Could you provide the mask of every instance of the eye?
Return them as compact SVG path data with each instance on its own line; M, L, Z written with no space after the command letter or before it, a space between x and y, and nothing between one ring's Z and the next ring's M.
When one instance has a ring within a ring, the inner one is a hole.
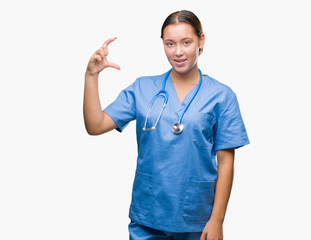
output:
M165 44L169 47L173 46L173 43L172 42L168 42Z
M189 45L190 43L190 41L186 41L185 40L184 45Z

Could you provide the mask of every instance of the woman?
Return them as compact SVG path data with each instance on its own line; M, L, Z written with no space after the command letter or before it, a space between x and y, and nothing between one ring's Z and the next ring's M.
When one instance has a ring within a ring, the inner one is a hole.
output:
M207 75L203 75L198 68L198 57L202 53L205 39L199 19L191 11L177 11L168 16L162 27L161 34L166 55L172 67L170 71L162 75L138 78L135 82L121 92L116 100L102 111L98 93L98 75L104 68L111 67L120 70L118 64L107 61L108 45L117 38L108 39L101 48L96 51L89 61L85 76L84 115L87 132L92 135L97 135L116 129L121 132L131 120L136 120L136 128L138 149L137 166L136 170L129 216L132 221L129 225L130 239L223 239L223 223L233 181L234 149L249 143L247 135L240 112L236 96L230 88Z

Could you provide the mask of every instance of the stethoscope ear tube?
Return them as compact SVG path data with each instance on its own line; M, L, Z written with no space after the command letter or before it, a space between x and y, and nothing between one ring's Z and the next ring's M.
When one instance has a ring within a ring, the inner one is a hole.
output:
M164 103L162 107L161 111L157 119L155 125L150 128L148 128L146 127L148 118L149 116L150 111L153 105L153 102L150 103L150 105L145 121L143 129L143 131L155 130L157 124L159 120L166 105L166 102L168 101L164 101Z

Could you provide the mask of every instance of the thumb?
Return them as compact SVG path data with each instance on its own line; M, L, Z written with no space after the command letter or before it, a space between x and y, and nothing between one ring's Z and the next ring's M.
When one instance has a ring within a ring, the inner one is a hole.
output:
M121 70L120 66L118 64L111 62L110 61L107 65L107 67L116 68L114 69Z

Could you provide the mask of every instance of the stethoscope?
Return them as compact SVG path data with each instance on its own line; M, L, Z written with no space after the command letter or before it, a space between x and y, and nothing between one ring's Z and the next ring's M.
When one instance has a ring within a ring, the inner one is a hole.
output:
M169 95L167 91L165 90L165 86L169 75L172 70L171 68L166 74L163 81L162 85L162 89L157 93L155 94L151 100L150 105L145 121L143 129L143 131L155 130L157 124L168 101ZM150 128L146 128L147 122L151 108L155 101L158 96L164 97L164 102L162 108L158 117L154 125ZM172 130L174 134L179 134L183 131L184 127L185 126L181 123L184 115L193 100L197 94L199 90L202 83L202 73L200 69L198 69L200 74L200 80L196 90L188 104L186 106L181 116L178 121L179 122L174 123Z

